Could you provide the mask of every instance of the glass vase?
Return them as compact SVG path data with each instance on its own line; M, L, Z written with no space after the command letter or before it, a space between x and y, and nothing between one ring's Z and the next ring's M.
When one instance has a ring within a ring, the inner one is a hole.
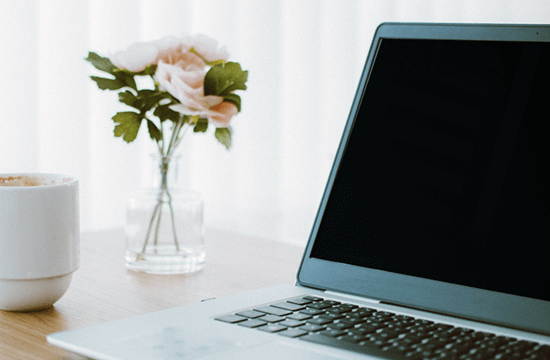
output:
M204 265L205 259L204 236L204 201L201 195L193 191L181 189L177 184L179 156L171 156L151 155L153 170L152 182L149 187L140 190L136 195L129 199L127 206L126 241L126 265L129 269L152 274L181 274L194 272L200 270Z

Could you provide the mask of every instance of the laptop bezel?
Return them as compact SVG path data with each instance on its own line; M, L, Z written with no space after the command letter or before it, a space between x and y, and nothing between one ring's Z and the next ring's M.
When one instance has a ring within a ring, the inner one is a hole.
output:
M297 276L297 285L319 289L335 291L382 301L388 303L430 311L543 334L550 335L550 302L459 285L324 260L310 257L311 252L337 171L348 141L374 62L381 39L387 38L402 39L432 39L488 41L539 41L550 42L550 25L488 24L446 24L424 23L382 23L378 27L373 38L367 59L335 159Z

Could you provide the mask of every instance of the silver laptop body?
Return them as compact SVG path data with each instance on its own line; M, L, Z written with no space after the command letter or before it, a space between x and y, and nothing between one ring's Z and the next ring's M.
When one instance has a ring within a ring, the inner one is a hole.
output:
M467 359L550 359L550 224L549 113L546 105L550 96L550 26L539 25L383 23L377 28L328 182L294 285L282 285L47 336L53 345L96 359ZM424 338L411 341L410 348L401 347L412 332ZM436 339L455 338L454 345L434 343ZM479 347L459 348L473 338ZM378 324L376 330L360 335L365 328ZM388 328L394 332L387 340L383 334Z

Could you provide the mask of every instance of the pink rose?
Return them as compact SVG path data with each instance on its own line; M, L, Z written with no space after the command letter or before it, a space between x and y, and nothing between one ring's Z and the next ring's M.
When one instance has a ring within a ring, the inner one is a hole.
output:
M210 122L211 122L217 127L229 127L232 117L238 113L238 109L234 104L227 102L223 102L210 108L208 113L206 115Z
M176 65L185 70L205 69L206 63L200 57L188 51L192 48L180 40L173 38L164 38L154 43L158 49L157 55L153 63L157 64L162 61L167 64Z
M223 102L223 96L204 95L204 81L207 65L204 61L228 60L228 55L224 48L219 49L216 41L203 35L182 38L166 37L157 41L136 43L126 50L115 53L110 59L113 64L119 68L135 72L139 72L145 69L148 65L157 64L157 69L153 79L159 84L160 89L166 91L182 103L173 105L172 109L186 115L198 115L205 117L217 127L228 127L231 119L238 111L236 106L230 103Z
M204 95L204 79L207 72L203 69L193 68L193 66L189 66L187 71L177 64L173 65L159 61L157 70L154 78L162 90L169 92L169 93L182 103L171 106L172 109L186 115L198 115L205 117L217 127L227 127L232 117L238 112L236 106L232 104L223 102L223 97L211 95L207 96Z

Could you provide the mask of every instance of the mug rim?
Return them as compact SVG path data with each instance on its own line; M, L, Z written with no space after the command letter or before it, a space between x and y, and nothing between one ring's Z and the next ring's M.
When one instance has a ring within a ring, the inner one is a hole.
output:
M78 178L74 176L56 173L28 172L22 173L0 173L0 191L5 190L12 191L18 189L40 189L49 188L72 185L78 183ZM2 185L2 179L16 178L20 178L24 176L28 176L37 177L46 182L48 177L52 181L56 181L61 180L60 183L47 184L29 185Z

